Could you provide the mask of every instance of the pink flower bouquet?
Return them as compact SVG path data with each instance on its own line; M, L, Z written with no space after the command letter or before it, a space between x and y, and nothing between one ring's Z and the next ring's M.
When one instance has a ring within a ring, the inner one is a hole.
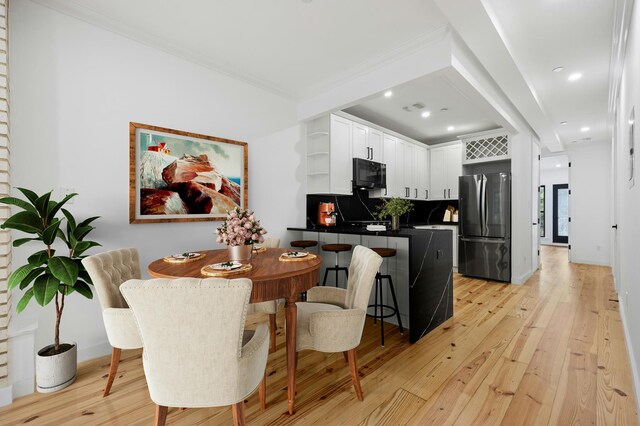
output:
M247 210L238 207L230 211L225 221L216 229L217 239L217 243L224 244L231 246L249 245L264 242L264 235L268 232L260 225L260 221L255 219L254 214L251 210Z

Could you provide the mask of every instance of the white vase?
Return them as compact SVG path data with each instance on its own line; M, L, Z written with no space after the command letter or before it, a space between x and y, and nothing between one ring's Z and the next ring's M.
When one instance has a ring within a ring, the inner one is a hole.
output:
M59 354L47 356L41 355L54 346L52 345L46 346L37 353L36 360L36 380L38 392L45 393L51 393L65 388L73 383L76 379L77 367L77 346L75 341L68 350Z
M246 261L251 259L253 249L253 245L249 244L250 245L228 246L229 257L231 261Z

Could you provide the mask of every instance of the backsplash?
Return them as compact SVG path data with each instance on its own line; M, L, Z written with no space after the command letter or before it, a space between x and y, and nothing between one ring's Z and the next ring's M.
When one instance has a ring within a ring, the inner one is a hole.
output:
M307 195L306 201L307 225L315 225L317 221L317 214L318 204L322 202L333 202L336 206L338 225L344 221L369 220L377 219L371 215L377 211L376 206L381 203L381 199L377 198L370 198L367 191L360 190L352 195ZM443 224L442 220L444 216L447 206L452 206L458 210L458 200L436 200L432 201L418 200L413 200L414 205L414 209L406 215L402 216L400 221L402 225L417 223L426 224Z

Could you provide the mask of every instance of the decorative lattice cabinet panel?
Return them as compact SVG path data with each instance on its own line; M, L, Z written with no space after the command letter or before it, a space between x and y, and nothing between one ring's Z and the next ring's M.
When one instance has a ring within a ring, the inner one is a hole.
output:
M511 154L510 143L510 136L505 133L493 133L474 136L462 139L463 147L463 164L472 164L476 163L497 161L510 159Z

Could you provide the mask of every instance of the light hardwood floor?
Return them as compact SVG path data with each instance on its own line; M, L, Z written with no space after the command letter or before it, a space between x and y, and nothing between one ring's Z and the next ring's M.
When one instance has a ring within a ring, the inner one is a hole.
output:
M566 248L542 247L542 269L523 286L497 284L458 276L455 282L455 316L416 344L410 346L394 327L388 327L385 349L379 346L379 330L368 321L358 355L364 402L357 400L351 384L348 367L341 354L300 353L299 368L295 416L287 415L285 347L280 314L277 351L270 356L267 368L267 411L260 412L257 395L248 398L247 419L250 424L388 425L411 424L421 425L536 424L637 424L637 411L622 326L609 267L568 264ZM149 425L155 413L145 383L139 351L125 351L110 397L102 398L102 392L109 366L109 357L80 364L77 383L56 394L26 396L0 411L0 425L79 424ZM169 410L168 425L231 424L231 408Z

